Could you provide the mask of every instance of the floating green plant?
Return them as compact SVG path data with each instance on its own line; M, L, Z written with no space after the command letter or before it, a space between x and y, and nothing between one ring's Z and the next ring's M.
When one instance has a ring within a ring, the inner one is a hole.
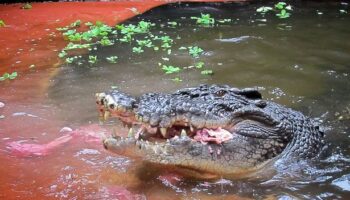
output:
M290 13L287 11L291 11L292 9L291 5L288 5L284 2L277 2L279 3L275 4L275 8L280 11L278 12L280 13L278 13L275 15L281 19L284 19L290 17Z
M90 46L90 44L75 44L71 42L62 50L69 50L80 49L89 48Z
M211 70L204 70L200 72L202 73L200 74L205 75L213 75L213 71Z
M204 50L197 46L190 46L188 47L189 53L190 55L195 58L198 58L199 56L203 51Z
M215 19L210 16L210 14L204 14L202 12L200 17L191 17L191 19L195 19L197 24L204 26L213 26L215 23Z
M155 24L150 22L142 21L141 20L138 24L138 27L137 32L141 33L145 33L149 32L149 31L152 26L155 26Z
M56 30L61 31L66 31L70 28L66 27L59 27L57 28L56 29Z
M195 62L195 67L198 69L200 69L204 67L204 62L197 62L196 64Z
M99 42L102 46L110 46L114 44L108 37L104 36Z
M164 43L160 46L165 49L170 48L171 48L171 45L168 43Z
M119 39L119 41L124 42L131 42L132 40L132 39L131 35L127 35L123 36L123 38Z
M95 64L97 61L97 56L95 56L89 55L89 57L88 62L92 64Z
M163 64L162 69L165 73L165 74L169 74L176 73L180 72L182 70L178 67L177 67L169 65L164 65Z
M121 33L125 35L126 34L144 33L150 32L149 31L152 26L156 26L153 23L144 21L140 21L137 26L132 24L126 25L116 25L116 29L121 31Z
M256 12L261 13L263 15L270 11L275 11L278 18L283 19L290 17L291 14L287 11L291 11L292 10L292 6L291 5L287 5L287 3L283 2L279 2L274 5L274 8L266 6L263 6L256 9Z
M135 53L139 54L144 52L144 50L140 47L133 47L132 50L133 53Z
M145 47L143 46L150 48L153 46L152 41L149 39L145 40L136 40L137 44L141 47Z
M275 4L275 8L280 10L284 9L284 8L287 4L284 2L277 2L279 3Z
M106 60L110 63L116 63L118 59L118 56L109 56L111 57L106 57Z
M171 60L170 59L166 57L162 57L162 60L167 61Z
M32 5L29 3L25 3L22 7L22 9L32 9Z
M173 39L161 30L158 35L152 34L151 29L155 24L145 21L141 21L136 24L122 24L111 27L99 21L93 23L89 22L83 23L79 20L78 20L65 27L56 29L61 31L65 39L69 41L66 47L58 53L58 57L65 59L66 63L74 63L77 65L85 64L82 60L77 58L82 58L82 56L67 57L75 53L69 51L80 49L96 50L99 45L104 46L109 46L118 43L127 42L131 47L133 53L138 54L143 53L146 47L157 51L162 50L163 54L161 58L164 62L169 62L170 60L168 55L172 55L172 47L174 43L174 39ZM159 63L160 68L167 74L179 73L183 69L197 68L201 70L200 74L208 75L213 74L213 70L204 70L204 62L195 62L193 66L182 68L176 66ZM190 46L188 47L180 47L179 50L186 50L191 57L197 58L205 51L198 46ZM202 25L213 25L216 21L207 14L202 14L199 20L197 19L198 23ZM98 60L96 55L88 55L87 63L96 64ZM108 63L117 63L118 59L118 56L110 56L105 58ZM231 22L231 19L223 19L217 22L220 23ZM177 82L181 82L183 80L178 77L176 77L170 80ZM168 26L177 26L178 22L169 22ZM80 31L83 29L76 28L85 25L85 31ZM176 39L181 39L178 35Z
M265 6L261 6L263 7L259 7L256 11L256 12L264 14L268 12L273 10L273 8L271 7Z
M172 81L177 82L182 82L183 80L178 77L174 77L176 78L171 79Z
M76 33L76 29L72 29L68 30L61 35L67 36L74 35Z
M4 21L2 20L0 20L0 27L5 27L6 25Z
M68 40L72 42L77 42L81 41L82 37L83 36L79 33L76 33L68 36Z
M220 19L216 21L220 23L225 23L232 22L232 19Z
M76 27L80 27L81 23L81 20L76 20L76 21L70 24L69 27L73 28Z
M18 75L18 73L17 72L7 73L8 72L4 73L1 77L0 75L0 81L4 81L8 79L11 80L15 79Z
M77 58L75 57L68 57L65 59L66 63L70 64L74 62L73 61Z
M87 22L83 24L85 24L85 26L93 26L93 23L89 22Z
M290 13L289 13L284 9L282 9L279 14L278 12L277 14L275 15L281 19L287 18L290 17Z
M168 22L166 23L172 27L174 27L178 25L178 23L176 22Z
M163 49L163 50L171 48L173 43L173 38L172 40L169 36L165 36L157 37L159 36L154 36L153 40L161 40L162 43L161 46Z

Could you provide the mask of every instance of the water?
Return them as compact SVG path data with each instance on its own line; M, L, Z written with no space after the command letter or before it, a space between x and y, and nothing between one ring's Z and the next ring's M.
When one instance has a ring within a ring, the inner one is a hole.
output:
M20 159L15 169L25 168L29 171L19 173L26 181L12 184L16 185L25 184L23 191L13 192L19 196L32 193L54 198L85 199L111 198L111 193L128 191L137 199L215 199L252 198L256 199L275 198L287 199L291 198L312 199L345 199L349 196L350 178L349 124L350 118L350 39L350 16L340 13L341 8L349 11L349 6L338 2L332 3L296 2L293 6L292 16L285 20L280 20L272 13L262 16L254 11L262 5L253 3L235 4L176 4L157 8L124 23L136 23L141 20L151 21L157 25L150 31L155 35L169 35L174 41L171 56L161 50L158 54L150 49L139 55L133 54L129 44L120 44L109 47L100 47L91 53L97 56L100 61L94 66L61 64L58 74L50 81L50 85L44 105L51 108L53 118L61 124L74 128L98 123L94 93L108 90L112 85L135 96L147 92L169 92L181 88L205 83L210 84L226 84L237 87L259 86L264 97L303 112L311 117L320 118L327 129L326 139L327 145L316 160L311 162L302 162L287 166L282 163L276 163L278 173L267 180L228 180L224 179L212 181L181 179L175 184L159 177L159 171L163 170L165 175L170 172L164 169L150 169L139 161L107 153L102 147L81 141L62 147L51 155L43 158L29 159ZM185 69L177 75L165 75L158 63L169 64L182 67L194 65L198 61L205 62L205 68L215 71L213 76L202 76L199 69ZM213 27L203 27L196 25L190 16L199 16L202 13L209 13L217 19L229 18L233 21ZM195 46L201 47L205 52L197 59L190 58L187 51L179 50L180 46ZM103 58L116 54L119 58L117 64L109 64ZM37 134L35 139L47 140L57 136L48 133L49 138L44 134ZM175 21L180 25L173 29L166 24L170 21ZM182 78L183 82L175 82L171 80L176 77ZM117 125L119 132L127 131ZM161 58L167 57L171 61L165 61ZM35 167L41 170L31 172ZM57 132L61 127L52 130ZM46 178L39 177L45 174Z

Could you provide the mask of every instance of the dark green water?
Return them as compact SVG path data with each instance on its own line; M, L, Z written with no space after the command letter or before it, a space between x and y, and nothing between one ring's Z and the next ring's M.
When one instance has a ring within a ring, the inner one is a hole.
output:
M279 173L267 181L261 182L253 180L245 181L224 180L209 182L193 180L186 180L177 185L166 184L156 178L149 182L142 182L136 191L149 197L149 191L165 194L181 199L231 199L234 195L262 200L267 197L313 199L347 199L350 191L350 131L350 14L343 14L338 10L346 10L350 13L350 7L347 3L335 2L321 3L309 2L293 3L292 17L283 20L276 17L274 13L269 13L264 16L254 11L263 4L252 3L238 4L179 4L159 7L124 23L136 23L141 20L151 21L157 25L150 31L155 35L163 36L167 35L174 39L170 56L164 51L155 52L148 48L141 54L132 53L132 45L118 43L109 47L101 47L90 53L96 55L100 61L94 66L62 65L60 74L53 79L49 94L51 103L59 106L57 113L61 118L75 125L84 124L88 122L97 123L94 93L108 90L112 86L117 86L121 90L136 95L148 92L170 92L182 87L193 86L204 83L211 84L226 84L236 87L260 87L264 97L301 111L305 114L322 120L327 129L326 139L327 145L315 163L296 163L294 167L276 163ZM199 61L205 62L205 69L213 70L213 76L201 75L199 68L184 69L178 74L165 75L158 63L184 67L192 66ZM196 25L190 16L199 16L202 13L209 13L216 19L232 19L232 22L218 24L213 27L203 27ZM179 50L180 46L199 46L205 51L199 58L195 59L189 56L187 51ZM116 64L108 64L104 58L115 54L119 58ZM174 29L166 24L171 20L179 24ZM182 82L175 82L171 80L176 77L182 78ZM125 171L126 178L132 172ZM161 58L170 58L166 62ZM270 3L265 5L274 6Z

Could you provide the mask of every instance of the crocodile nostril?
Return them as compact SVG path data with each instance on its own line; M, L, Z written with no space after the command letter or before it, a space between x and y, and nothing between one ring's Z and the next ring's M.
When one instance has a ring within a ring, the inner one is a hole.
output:
M265 108L267 105L266 101L262 100L257 100L254 102L257 107L261 108Z
M216 96L220 97L224 96L227 92L223 90L220 90L215 93Z
M110 104L109 107L110 109L114 109L115 107L115 105L114 104Z

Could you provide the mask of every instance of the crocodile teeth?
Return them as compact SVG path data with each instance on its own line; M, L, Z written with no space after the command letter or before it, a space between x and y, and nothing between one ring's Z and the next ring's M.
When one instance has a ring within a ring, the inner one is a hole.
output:
M133 135L133 129L131 127L128 132L128 137L132 137Z
M186 130L184 129L182 129L181 133L181 137L183 137L187 136Z
M194 132L194 128L191 124L190 126L190 131L193 132Z
M110 112L109 111L105 111L104 114L104 120L108 120L108 119L110 116Z
M166 137L167 133L167 128L160 128L160 131L163 137L166 138L168 137Z
M145 130L144 126L143 128L142 126L135 135L135 139L138 140L140 136L141 135L142 135Z
M112 131L111 135L113 138L117 138L117 136L115 128L113 128Z
M156 146L152 148L155 154L158 154L162 151Z

